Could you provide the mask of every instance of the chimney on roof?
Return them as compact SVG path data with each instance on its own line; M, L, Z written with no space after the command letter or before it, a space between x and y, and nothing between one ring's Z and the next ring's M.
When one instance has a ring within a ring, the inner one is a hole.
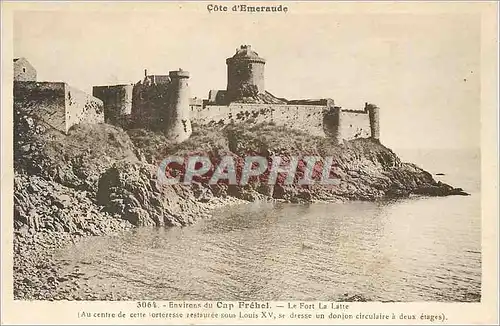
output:
M147 77L147 69L144 69L144 77Z

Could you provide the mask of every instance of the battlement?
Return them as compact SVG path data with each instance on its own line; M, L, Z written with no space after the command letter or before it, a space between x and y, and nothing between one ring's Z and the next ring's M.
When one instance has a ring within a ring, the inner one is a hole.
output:
M189 78L190 76L189 72L181 69L174 71L170 71L169 73L169 77L172 78Z
M251 45L241 45L240 48L236 48L236 53L231 57L226 59L226 64L231 64L236 61L255 62L265 64L266 60L263 58L259 57L258 53L252 50Z

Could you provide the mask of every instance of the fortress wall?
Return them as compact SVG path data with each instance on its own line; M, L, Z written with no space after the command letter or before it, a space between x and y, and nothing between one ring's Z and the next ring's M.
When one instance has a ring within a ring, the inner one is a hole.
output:
M229 113L230 111L229 106L214 106L210 105L210 106L198 107L190 106L190 113L191 121L198 124L202 125L215 124L220 122L225 124L230 122L229 117Z
M323 125L323 118L327 109L326 106L296 105L275 105L273 113L273 121L278 125L284 126L289 128L303 131L315 136L325 136L325 133Z
M195 123L202 125L211 125L218 124L225 125L231 123L237 123L256 124L266 122L272 122L279 126L284 126L293 129L304 131L316 136L325 136L323 125L324 116L327 109L327 106L297 105L261 104L240 104L234 103L228 106L206 106L203 108L195 108L191 107L191 120Z
M133 84L128 85L97 86L93 86L93 96L103 101L104 105L104 118L107 123L123 126L121 125L127 124L132 112L132 106Z
M94 97L87 93L66 84L65 86L66 122L66 130L69 130L70 127L76 124L84 122L87 123L104 123L104 117L103 102L99 99Z
M66 112L65 107L65 83L61 82L45 82L23 81L14 81L14 109L21 114L25 113L34 117L39 120L43 121L46 126L60 131L64 133L67 133L65 116Z
M359 138L368 138L371 136L371 132L370 121L368 112L362 111L342 111L340 119L340 136L342 139L349 140Z

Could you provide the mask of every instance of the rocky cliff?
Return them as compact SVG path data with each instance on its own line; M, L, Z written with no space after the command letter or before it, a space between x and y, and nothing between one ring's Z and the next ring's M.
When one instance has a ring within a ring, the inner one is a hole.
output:
M39 129L27 117L15 140L15 228L26 226L36 230L45 229L75 232L84 228L73 219L80 219L79 208L84 207L84 213L95 211L113 218L123 219L135 225L185 225L194 222L198 216L206 216L215 202L219 205L221 201L279 200L293 202L360 200L373 200L414 195L439 196L465 194L462 190L435 181L429 173L410 163L404 163L389 149L378 142L370 139L352 140L338 146L327 138L313 137L298 131L289 130L268 124L249 127L242 125L231 125L222 129L210 128L196 129L189 140L181 144L171 144L162 134L139 129L132 130L127 133L120 129L104 124L76 126L66 135ZM267 157L278 155L286 161L291 156L331 156L336 167L335 173L340 183L334 186L312 185L307 186L278 184L271 186L263 182L254 182L244 186L221 184L210 185L202 178L190 185L160 186L157 181L157 172L160 161L168 156L187 156L195 154L208 156L216 160L228 155L241 163L246 155L257 155ZM70 207L73 212L64 212L65 207ZM61 215L61 221L54 220Z
M259 200L278 200L292 202L363 200L374 200L415 195L440 196L466 194L461 190L435 181L430 174L414 165L402 162L391 150L374 140L362 139L336 145L331 140L277 127L270 124L247 127L243 125L231 125L221 129L195 127L191 138L182 144L172 144L161 134L141 129L126 131L104 124L74 126L66 135L40 125L30 116L15 111L14 164L14 251L14 290L17 298L55 298L54 291L72 277L65 275L57 275L57 269L48 258L53 249L69 240L83 236L108 234L135 226L165 226L188 225L200 218L209 217L213 208L236 203ZM277 184L270 186L263 182L254 182L244 186L220 184L210 185L202 179L190 185L161 186L157 181L158 163L168 155L187 156L194 153L203 154L217 160L226 155L231 155L238 163L249 153L266 157L278 155L284 158L299 155L333 156L340 184L333 187L318 185L306 186Z

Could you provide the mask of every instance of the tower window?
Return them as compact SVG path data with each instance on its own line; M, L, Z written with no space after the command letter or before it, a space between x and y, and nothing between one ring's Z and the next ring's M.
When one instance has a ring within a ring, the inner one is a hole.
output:
M26 68L24 67L22 69L24 74L26 72Z

